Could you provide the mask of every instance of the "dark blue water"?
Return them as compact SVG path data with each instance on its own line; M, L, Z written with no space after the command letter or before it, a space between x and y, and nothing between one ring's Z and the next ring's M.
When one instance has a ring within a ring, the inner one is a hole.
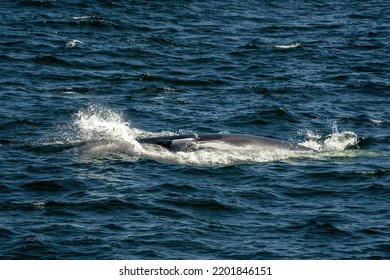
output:
M390 48L390 1L365 1L233 1L111 1L39 1L0 1L0 72L0 258L5 259L390 259ZM173 152L139 145L137 137L194 133L216 133L220 132L257 135L305 145L318 151L301 154L292 152L204 151ZM74 47L63 47L69 40L78 40Z

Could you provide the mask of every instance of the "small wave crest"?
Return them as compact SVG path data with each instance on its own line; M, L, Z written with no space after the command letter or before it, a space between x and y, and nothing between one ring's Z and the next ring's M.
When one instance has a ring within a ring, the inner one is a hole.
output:
M298 48L302 45L299 43L291 43L293 44L283 45L275 45L275 48L282 50L285 50Z

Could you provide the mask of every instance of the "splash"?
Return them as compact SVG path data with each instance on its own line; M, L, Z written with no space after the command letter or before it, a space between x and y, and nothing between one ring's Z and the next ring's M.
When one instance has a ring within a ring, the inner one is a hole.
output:
M339 132L336 124L333 124L332 133L325 136L325 138L318 134L314 132L309 130L301 131L300 134L306 134L307 140L299 144L312 149L321 152L343 151L358 144L358 137L355 133L351 131L347 131Z
M176 133L165 131L157 133L144 131L132 126L129 122L125 121L122 114L101 106L92 105L87 108L81 110L75 114L73 127L77 134L84 144L82 149L77 150L84 155L105 158L110 155L119 154L131 157L133 161L139 158L148 158L163 162L180 164L203 165L224 165L246 163L280 161L308 158L315 154L316 159L319 153L311 152L304 152L284 150L263 150L259 149L239 150L225 150L207 149L181 152L172 152L162 147L155 145L141 145L137 140L138 137L154 137L172 135L176 135ZM325 139L311 131L306 131L306 141L299 144L320 152L337 151L343 151L351 146L356 145L357 141L357 136L352 132L346 131L339 133L336 126L331 134L326 136ZM188 134L188 131L180 131L179 134Z
M137 153L142 152L142 147L135 139L142 131L131 127L129 123L125 122L121 114L100 106L95 105L91 105L87 108L83 109L76 113L74 123L79 138L80 138L87 142L102 142L104 141L110 144L125 144L127 148Z

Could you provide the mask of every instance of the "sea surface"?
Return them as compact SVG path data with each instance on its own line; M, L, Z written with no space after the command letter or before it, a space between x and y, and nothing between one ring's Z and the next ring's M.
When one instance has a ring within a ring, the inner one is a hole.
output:
M240 1L166 0L162 1L86 0L2 0L0 4L0 194L0 259L390 259L390 15L390 1L325 0L321 1L286 0ZM204 150L171 152L162 148L140 144L137 139L145 137L189 134L193 133L238 133L267 137L312 148L314 152Z

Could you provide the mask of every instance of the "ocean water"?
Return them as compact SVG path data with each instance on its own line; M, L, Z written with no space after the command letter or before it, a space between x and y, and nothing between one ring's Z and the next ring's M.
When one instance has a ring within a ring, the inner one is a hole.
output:
M0 2L0 72L0 259L390 259L390 15L390 2L377 0L273 1L193 1L189 0L161 1L94 1L6 0ZM314 152L303 153L274 151L216 151L211 150L176 152L139 144L137 138L187 133L238 133L263 136L313 148ZM64 47L70 40L77 40L75 46Z

